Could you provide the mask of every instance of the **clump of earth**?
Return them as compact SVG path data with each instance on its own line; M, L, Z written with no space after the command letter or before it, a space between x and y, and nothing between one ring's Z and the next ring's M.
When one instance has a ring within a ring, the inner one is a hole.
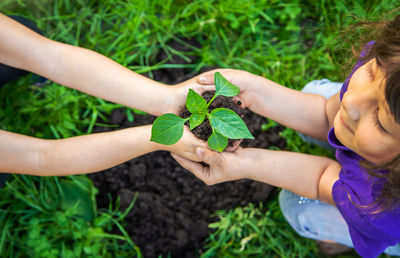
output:
M127 215L125 219L125 228L134 242L141 250L144 257L156 257L161 254L173 257L199 257L208 235L213 231L207 226L218 219L212 215L218 210L227 210L239 206L266 201L274 187L263 183L249 180L241 180L208 186L182 167L166 151L158 151L131 160L113 168L89 175L98 189L97 204L99 208L106 208L119 197L122 210L126 209L137 194L137 199L133 208ZM284 128L279 126L262 131L260 126L268 121L264 118L246 110L238 110L246 123L255 140L246 139L241 143L241 147L268 148L273 145L283 150L286 146L286 141L278 135ZM118 125L119 129L141 125L152 124L155 116L135 114L133 122L129 122L124 109L117 109L110 114L108 123ZM190 71L183 69L162 69L153 72L154 79L169 84L175 84L194 76ZM172 41L169 45L179 51L190 51L187 47ZM173 56L169 63L181 64L186 62L178 56ZM117 129L108 127L95 127L94 132L112 131ZM161 53L156 61L161 61L166 57ZM221 105L217 99L212 104ZM197 61L193 57L192 64ZM233 104L232 108L238 108Z

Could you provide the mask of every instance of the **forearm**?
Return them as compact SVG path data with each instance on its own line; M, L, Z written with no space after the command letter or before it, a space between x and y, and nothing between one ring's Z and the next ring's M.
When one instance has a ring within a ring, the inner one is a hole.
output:
M1 14L0 15L0 62L11 66L30 71L43 76L58 83L101 98L145 111L155 115L160 115L162 112L159 105L166 101L161 99L161 95L163 97L168 96L168 87L131 71L108 58L93 51L69 45L56 42L46 38L32 31L13 20Z
M326 99L321 96L313 94L305 93L285 87L265 78L258 76L254 76L250 90L251 100L249 107L250 110L261 115L269 118L302 133L306 134L318 139L325 140L330 127L327 116L325 111Z
M94 172L110 168L117 165L134 158L160 149L160 145L150 142L151 126L140 126L126 129L103 133L99 133L58 140L49 140L45 151L42 153L39 164L38 172L43 173L42 175L61 175L80 174Z
M241 149L239 155L241 157L240 161L246 178L263 182L291 191L299 195L314 199L319 199L329 203L333 203L331 191L334 183L338 178L338 175L341 168L337 162L328 158L284 151L275 151L260 149L249 148L247 149Z
M141 155L157 150L161 149L162 146L150 141L151 126L140 126L117 131L80 136L57 140L45 140L2 131L2 141L0 145L0 149L2 156L0 165L2 172L18 173L45 176L56 176L89 173L106 169L114 166Z
M48 75L48 78L58 83L98 97L144 111L151 114L157 115L161 115L160 107L164 101L161 97L166 95L166 87L162 84L133 72L108 58L93 51L86 49L54 42L59 46L59 56L56 63L54 72Z

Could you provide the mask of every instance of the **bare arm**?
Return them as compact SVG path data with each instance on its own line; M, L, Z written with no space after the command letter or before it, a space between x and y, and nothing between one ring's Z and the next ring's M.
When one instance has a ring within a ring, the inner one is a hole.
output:
M48 39L34 32L4 15L0 14L0 62L15 67L34 72L69 87L115 102L157 115L168 112L178 113L180 109L184 104L188 89L192 88L200 94L208 89L196 83L194 78L174 87L167 86L130 71L108 58L90 50L56 42ZM45 140L21 135L0 130L0 172L22 173L36 175L66 175L99 171L116 165L133 158L152 151L159 150L177 151L188 158L197 159L192 153L195 144L205 144L186 131L183 138L176 144L169 146L160 145L149 141L151 126L143 126L113 132L88 135L59 140Z
M254 83L250 93L252 101L248 108L254 112L269 118L302 133L306 134L318 139L325 140L330 127L329 122L326 115L325 108L327 101L323 96L302 92L285 87L265 78L258 76L254 78Z
M151 125L136 127L110 132L87 135L58 140L45 140L0 130L0 172L18 173L45 176L57 176L88 173L103 170L117 165L141 155L158 150L164 150L178 152L185 157L198 160L198 158L193 154L195 146L205 146L206 143L197 139L186 129L182 139L176 144L169 146L158 144L154 142L150 142L151 129Z
M335 181L337 181L341 166L335 161L327 158L286 151L276 151L257 149L241 149L245 153L237 155L243 155L247 157L247 165L254 164L246 175L247 178L267 183L293 192L299 195L313 199L318 199L333 204L332 194L331 190ZM258 159L258 164L254 162Z
M338 94L328 100L326 100L323 96L302 92L288 88L263 77L254 75L245 71L225 69L227 70L218 70L233 83L240 87L240 91L239 97L243 107L247 107L254 112L274 120L295 130L321 140L325 140L328 132L332 125L333 118L339 108ZM199 82L206 84L213 84L213 75L217 70L203 74L204 80Z
M30 71L43 76L58 83L107 100L142 110L151 114L158 115L168 112L178 113L179 106L184 105L185 98L189 87L201 93L200 85L196 84L194 79L191 83L186 83L184 87L171 87L154 81L131 71L108 58L91 50L86 49L53 41L38 34L4 15L0 14L0 62L15 67Z
M173 156L181 165L190 171L201 180L210 185L228 181L246 178L259 181L289 190L299 195L314 199L318 199L333 204L332 191L333 184L337 181L341 167L337 162L327 158L285 151L275 151L251 148L240 148L232 153L225 152L219 153L202 148L197 148L197 156L210 167L203 166L199 163L193 162L176 155Z

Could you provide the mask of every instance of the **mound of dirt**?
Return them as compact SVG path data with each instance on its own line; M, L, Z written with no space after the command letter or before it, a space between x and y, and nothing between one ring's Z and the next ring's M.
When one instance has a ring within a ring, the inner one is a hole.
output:
M178 165L168 152L159 151L142 156L110 169L89 175L100 192L97 197L99 208L106 208L109 204L109 193L114 201L117 197L121 197L121 208L125 210L138 192L138 197L134 206L125 219L125 227L135 243L140 247L144 257L156 257L160 254L175 257L199 257L199 251L204 247L205 241L211 231L207 226L216 220L212 215L218 210L224 210L246 205L250 202L256 203L266 200L274 188L264 183L247 180L243 180L211 186L207 186L186 170ZM284 150L286 142L279 134L283 127L274 127L262 133L261 126L267 120L244 109L244 120L256 140L244 140L240 146L245 147L267 148L273 145ZM109 118L110 123L119 125L119 129L135 126L150 124L154 121L155 117L135 114L133 124L127 120L124 109L113 110ZM177 83L187 78L185 69L164 69L154 72L154 79L170 83ZM173 41L170 45L179 51L185 51L185 47ZM108 127L96 127L95 132L115 130ZM180 63L184 62L178 57L173 57L172 63ZM160 53L160 59L165 58ZM170 78L176 78L175 82Z

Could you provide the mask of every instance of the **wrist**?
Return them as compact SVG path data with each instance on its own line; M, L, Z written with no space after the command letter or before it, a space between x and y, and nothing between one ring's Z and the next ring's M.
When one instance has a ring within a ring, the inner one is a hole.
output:
M245 102L245 106L251 110L253 106L257 106L260 98L260 92L261 94L264 81L263 83L263 77L256 75L246 71L240 71L243 73L238 77L242 78L240 84L242 85L241 87L241 91L239 95L243 100Z
M162 85L163 86L159 87L157 93L158 97L157 102L154 103L154 106L157 107L156 114L154 115L159 116L166 113L174 113L178 115L179 111L177 107L177 103L179 103L183 101L182 99L184 98L181 93L182 93L181 88L178 86ZM184 105L184 103L182 108L183 110Z
M152 125L146 125L146 132L144 138L148 146L148 149L151 151L149 152L160 151L177 152L179 140L178 143L177 143L170 145L161 144L150 140L151 139L151 135Z
M260 161L260 149L254 148L241 148L237 151L239 164L237 164L238 171L241 171L241 177L247 179L255 180L258 181L261 167L262 161Z
M146 111L146 112L155 116L159 116L165 113L166 113L170 112L168 108L169 104L171 100L174 96L170 86L167 85L159 82L155 82L154 86L153 86L151 91L152 93L150 99L151 99L151 103L148 109L149 111L143 110Z
M132 129L133 138L136 139L140 139L140 141L133 141L133 145L132 148L138 148L138 145L141 145L140 149L141 148L145 149L145 153L148 153L161 150L164 150L165 145L159 144L150 140L151 139L151 135L152 125L142 125L144 126L139 126L130 128L131 131Z
M231 160L227 158L226 160L233 163L228 167L230 167L235 170L236 178L239 179L252 179L253 181L254 165L255 165L259 163L258 159L253 157L254 155L254 149L250 148L240 148L240 147L232 154L236 156L232 159Z
M262 94L266 94L264 92L266 86L268 86L269 82L270 81L266 78L258 75L253 75L252 82L251 80L251 85L249 86L251 93L255 95L256 96L258 96Z
M249 98L251 99L250 103L251 103L248 107L251 111L266 117L265 110L265 109L271 102L269 99L273 97L271 93L271 87L274 82L271 81L266 78L262 77L263 76L254 75L254 77L250 83L251 83L250 89L249 92Z

